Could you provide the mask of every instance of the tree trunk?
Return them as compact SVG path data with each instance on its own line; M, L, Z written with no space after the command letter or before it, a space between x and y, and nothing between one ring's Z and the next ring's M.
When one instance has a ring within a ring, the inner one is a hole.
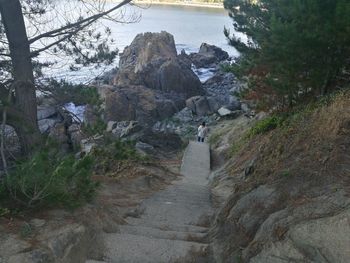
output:
M37 107L32 62L30 56L30 48L26 31L21 5L19 0L0 0L0 11L2 20L9 45L10 53L12 64L12 73L14 81L13 86L15 93L15 99L14 106L19 114L19 115L14 125L18 136L19 136L23 153L26 154L30 153L40 141L40 134L37 122Z

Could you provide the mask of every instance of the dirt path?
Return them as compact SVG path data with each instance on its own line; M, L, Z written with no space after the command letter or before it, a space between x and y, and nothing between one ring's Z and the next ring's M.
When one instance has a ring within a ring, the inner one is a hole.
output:
M130 217L126 219L129 224L120 226L119 233L104 234L103 238L104 240L106 249L103 262L121 263L170 262L185 262L206 253L207 245L205 241L208 217L213 213L210 200L210 192L208 186L208 177L210 170L210 159L209 146L204 143L190 142L185 152L181 169L182 179L175 182L164 190L158 192L143 202L140 208L141 214L138 218ZM86 263L100 262L91 260Z

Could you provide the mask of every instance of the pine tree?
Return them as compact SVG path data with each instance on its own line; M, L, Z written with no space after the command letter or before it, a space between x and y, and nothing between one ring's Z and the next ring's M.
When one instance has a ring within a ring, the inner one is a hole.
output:
M345 0L225 0L224 4L234 22L234 29L247 35L248 41L244 42L232 35L226 30L226 35L232 44L243 54L237 68L242 74L251 74L262 81L253 83L271 87L282 102L287 98L290 105L302 96L309 95L316 96L327 93L349 63L350 55L350 2Z

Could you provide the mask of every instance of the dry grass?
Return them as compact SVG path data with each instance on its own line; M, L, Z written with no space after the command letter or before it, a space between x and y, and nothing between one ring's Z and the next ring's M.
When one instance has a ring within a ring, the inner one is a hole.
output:
M232 162L230 174L233 176L241 174L249 161L255 158L254 171L248 178L249 185L245 182L237 187L246 187L250 188L260 184L280 180L289 180L296 177L302 177L307 180L307 179L331 177L343 177L350 172L350 154L348 150L350 145L350 92L346 92L335 97L329 104L309 110L302 111L296 114L289 121L288 125L286 125L266 134L256 136L238 152Z

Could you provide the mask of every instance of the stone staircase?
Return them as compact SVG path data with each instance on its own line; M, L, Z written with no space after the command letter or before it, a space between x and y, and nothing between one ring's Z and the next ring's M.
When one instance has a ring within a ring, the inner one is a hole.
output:
M208 246L206 239L208 228L208 220L213 212L210 199L210 191L208 187L208 177L210 170L210 159L209 146L204 143L190 142L185 152L181 169L182 179L176 182L167 188L154 194L154 195L143 201L140 208L141 214L139 218L129 217L126 220L129 224L120 226L118 233L104 234L103 238L105 243L105 248L104 261L99 261L89 260L85 263L107 262L116 263L142 263L185 262L207 252Z

